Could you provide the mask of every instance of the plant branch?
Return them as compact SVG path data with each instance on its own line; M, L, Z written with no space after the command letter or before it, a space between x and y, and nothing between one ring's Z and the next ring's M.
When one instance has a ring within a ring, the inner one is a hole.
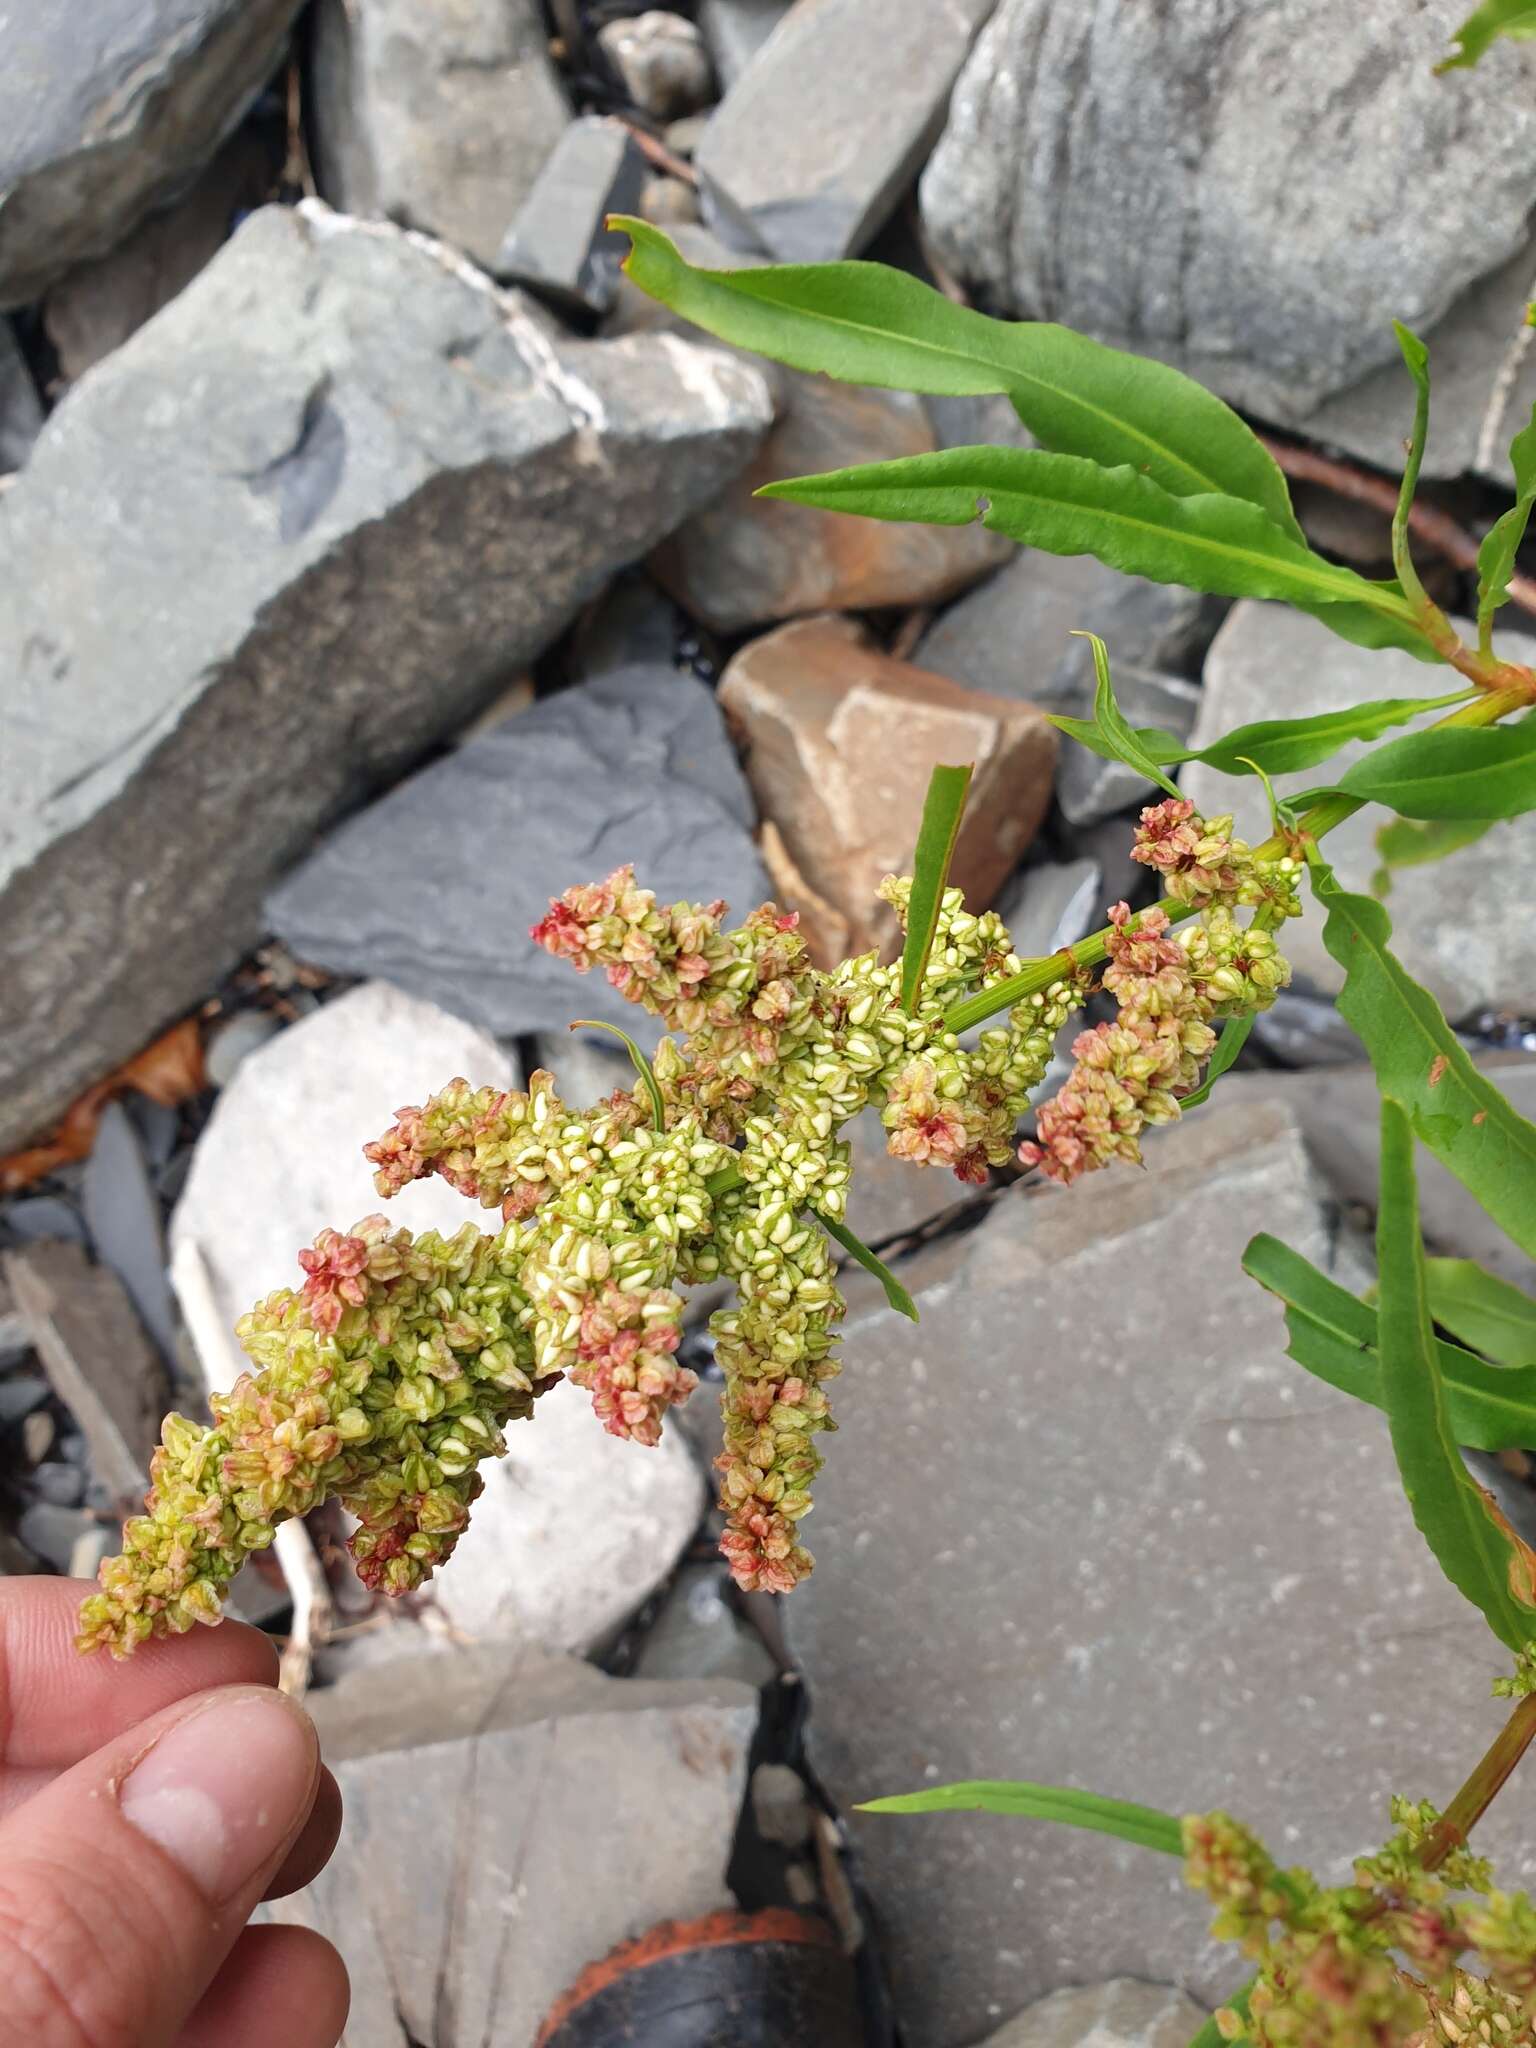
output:
M1465 1843L1471 1831L1519 1763L1536 1734L1536 1695L1521 1699L1502 1730L1422 1843L1419 1860L1425 1870L1434 1870Z

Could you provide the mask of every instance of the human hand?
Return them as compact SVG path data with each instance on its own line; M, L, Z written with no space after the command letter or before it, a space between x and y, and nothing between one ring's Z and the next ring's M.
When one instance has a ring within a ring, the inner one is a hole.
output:
M276 1692L277 1656L260 1632L235 1622L144 1645L127 1664L79 1655L72 1644L83 1583L38 1577L0 1583L0 2039L33 2048L335 2048L349 2007L346 1969L330 1944L302 1928L244 1925L258 1901L300 1889L325 1864L340 1830L340 1797L304 1711Z

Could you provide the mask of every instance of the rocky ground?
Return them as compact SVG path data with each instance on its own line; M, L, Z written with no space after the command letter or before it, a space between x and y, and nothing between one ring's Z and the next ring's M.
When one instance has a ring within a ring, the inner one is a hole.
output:
M574 1011L634 1025L634 1010L525 941L549 894L629 860L657 893L794 907L822 962L891 939L871 888L906 861L931 764L979 762L956 878L1040 956L1146 894L1126 855L1143 786L1046 723L1092 694L1083 626L1105 636L1128 715L1202 742L1238 722L1423 690L1406 657L1360 653L1277 607L1192 597L964 530L859 523L751 497L764 479L1022 433L1006 405L845 388L708 344L623 282L604 212L637 209L718 264L879 255L991 310L1054 319L1190 367L1273 432L1315 546L1380 570L1408 399L1386 316L1427 327L1439 370L1424 577L1451 607L1503 495L1503 447L1536 388L1518 317L1532 286L1533 50L1501 45L1470 84L1428 75L1460 10L1445 0L1104 11L1065 0L459 0L127 0L98 41L54 9L0 23L0 1411L0 1570L92 1573L143 1480L162 1410L230 1381L235 1316L292 1274L296 1246L377 1206L361 1143L455 1073L507 1087L543 1064L583 1103L624 1083L624 1062L565 1032ZM327 1877L280 1909L330 1931L354 1973L351 2048L524 2048L582 1969L663 1919L789 1911L817 1930L847 2037L880 2048L1176 2048L1231 1981L1189 1895L1122 1845L966 1816L903 1822L852 1813L861 1798L974 1775L1070 1781L1180 1809L1228 1804L1317 1862L1376 1838L1389 1789L1435 1793L1456 1734L1433 1673L1486 1662L1477 1629L1424 1563L1378 1422L1289 1365L1279 1311L1236 1268L1259 1226L1367 1284L1375 1105L1311 919L1290 946L1299 971L1212 1104L1160 1140L1152 1167L1071 1194L1010 1183L973 1190L901 1167L862 1126L853 1225L894 1263L923 1311L914 1329L857 1280L810 1583L785 1604L735 1594L713 1548L709 1389L650 1453L604 1438L563 1388L491 1480L452 1566L424 1596L385 1608L352 1579L328 1515L246 1570L237 1607L283 1640L347 1792L349 1828ZM1536 1115L1536 825L1525 819L1391 885L1398 951ZM1426 1163L1431 1246L1536 1278ZM459 1224L461 1201L438 1182L400 1198L406 1225ZM1188 793L1254 827L1243 787L1195 767ZM1370 883L1373 817L1337 835L1340 873ZM1492 1824L1513 1883L1536 1859Z

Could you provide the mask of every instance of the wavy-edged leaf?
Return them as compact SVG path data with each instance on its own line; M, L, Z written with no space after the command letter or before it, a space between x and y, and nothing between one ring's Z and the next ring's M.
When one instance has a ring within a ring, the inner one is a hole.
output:
M1251 1241L1242 1258L1244 1270L1284 1305L1291 1358L1318 1379L1378 1409L1384 1407L1376 1310L1350 1293L1281 1241L1262 1233ZM1490 1452L1536 1444L1536 1369L1496 1365L1440 1338L1436 1341L1451 1433L1459 1446Z
M909 274L867 261L718 271L690 265L666 236L644 221L615 215L609 224L632 238L625 269L637 286L717 337L797 368L860 384L942 395L1004 393L1043 448L1110 466L1129 464L1175 495L1226 494L1257 506L1296 541L1302 540L1283 474L1257 437L1229 407L1193 380L1161 363L1122 352L1050 323L1006 323L957 305Z
M661 1091L650 1062L635 1040L620 1028L605 1020L573 1020L569 1028L573 1030L585 1028L607 1032L623 1043L649 1100L655 1129L662 1132L665 1128L665 1106Z
M820 1225L855 1261L881 1283L890 1306L916 1324L920 1319L916 1304L888 1266L842 1222L813 1211Z
M1095 750L1131 767L1142 777L1175 798L1179 795L1177 785L1162 773L1161 768L1142 745L1138 735L1126 719L1115 698L1107 649L1102 639L1091 631L1074 635L1089 640L1096 679L1093 727L1101 744Z
M1487 1497L1468 1472L1455 1441L1432 1328L1419 1223L1412 1125L1404 1106L1384 1094L1381 1105L1381 1160L1377 1239L1381 1381L1392 1444L1415 1523L1449 1581L1481 1611L1496 1636L1512 1651L1521 1652L1536 1630L1536 1611L1515 1598L1511 1576L1522 1568L1509 1534L1490 1513Z
M1504 1368L1536 1368L1536 1299L1467 1258L1433 1258L1426 1261L1426 1278L1430 1308L1435 1321L1467 1345Z
M1536 7L1531 0L1485 0L1453 35L1454 51L1435 68L1438 73L1475 65L1498 38L1527 39L1536 38Z
M1513 725L1482 728L1445 726L1387 741L1352 764L1339 778L1338 787L1350 795L1382 804L1406 817L1422 820L1496 821L1536 810L1536 719L1528 715Z
M903 1008L911 1015L916 1010L940 914L956 840L960 830L973 769L969 766L937 766L932 770L914 856L913 875L901 969L901 997Z
M1470 693L1462 688L1448 695L1429 698L1377 700L1309 717L1257 721L1238 727L1203 749L1190 749L1175 736L1156 728L1135 728L1135 738L1153 761L1162 767L1196 761L1232 775L1252 773L1251 763L1276 776L1301 772L1322 762L1350 740L1367 740L1423 714L1464 702ZM1071 737L1107 758L1114 758L1092 723L1059 715L1050 721Z
M1493 615L1509 598L1509 584L1536 499L1536 407L1531 420L1514 438L1509 450L1516 488L1516 503L1494 523L1478 552L1479 587L1477 612L1480 646L1488 649ZM1532 8L1532 19L1536 22L1536 8Z
M1422 865L1437 861L1485 836L1497 821L1488 819L1420 821L1394 818L1377 829L1374 843L1382 864L1372 879L1372 892L1383 900L1390 891L1392 872L1398 868Z
M1208 1100L1217 1080L1232 1067L1251 1034L1257 1013L1249 1011L1227 1019L1209 1062L1204 1080L1193 1092L1181 1099L1181 1109L1187 1110Z
M917 1814L959 1811L984 1811L1005 1816L1035 1818L1116 1836L1137 1845L1183 1858L1182 1819L1148 1807L1073 1789L1019 1781L967 1781L906 1795L897 1795L860 1803L859 1812Z
M1416 1135L1461 1182L1499 1226L1528 1255L1536 1258L1536 1130L1471 1062L1430 993L1410 977L1390 950L1391 920L1378 902L1343 890L1325 861L1315 855L1311 862L1312 887L1327 914L1323 943L1347 975L1336 1005L1363 1042L1383 1092L1389 1092L1409 1113Z

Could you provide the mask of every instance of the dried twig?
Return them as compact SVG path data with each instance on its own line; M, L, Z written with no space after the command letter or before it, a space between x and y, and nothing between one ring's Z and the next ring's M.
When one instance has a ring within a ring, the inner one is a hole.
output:
M693 166L677 155L640 124L623 116L619 118L630 132L641 151L655 167L696 189L700 183L699 175Z

